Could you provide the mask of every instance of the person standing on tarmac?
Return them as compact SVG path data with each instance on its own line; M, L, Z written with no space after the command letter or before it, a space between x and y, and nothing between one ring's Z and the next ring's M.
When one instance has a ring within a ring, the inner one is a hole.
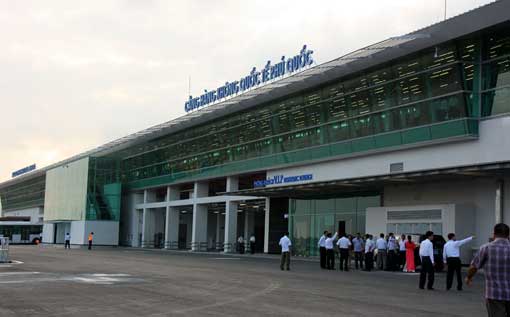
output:
M358 269L358 268L363 269L363 263L364 259L363 258L363 254L365 247L365 243L361 237L360 233L357 233L356 237L352 239L352 241L354 252L355 268Z
M347 238L345 234L343 234L341 238L338 240L337 244L339 248L340 254L340 261L339 270L342 271L348 271L349 269L349 249L352 244L350 240Z
M375 243L373 240L373 236L369 234L366 235L365 248L365 271L370 271L372 270L374 265L374 251L376 247Z
M250 252L251 254L255 254L256 240L256 238L254 234L252 234L250 238Z
M326 249L325 245L326 237L328 233L328 231L326 230L320 238L318 243L320 254L320 266L322 269L326 269Z
M88 250L91 250L92 248L93 238L94 232L91 232L88 236Z
M463 240L457 241L454 233L449 233L448 236L449 241L444 245L443 252L443 260L447 267L446 289L449 290L451 289L453 282L454 272L457 277L457 291L462 291L461 259L460 261L460 247L465 244L471 241L475 237L471 236Z
M406 249L405 245L406 241L406 235L402 233L400 241L398 242L399 246L399 268L402 272L404 270L406 261Z
M334 257L335 259L334 248L334 241L339 233L337 233L336 232L334 236L332 236L331 232L327 232L327 237L325 241L326 257L326 266L328 270L334 270L335 268L335 263Z
M238 243L239 252L240 254L244 254L245 251L244 238L243 236L240 236L237 241Z
M288 238L289 232L286 232L284 236L280 239L279 244L281 248L281 261L280 266L281 270L287 269L285 270L289 271L290 269L290 248L292 245L291 240Z
M71 234L67 233L65 235L65 249L69 248L70 250L70 235Z
M421 260L422 265L420 274L419 285L419 289L424 289L426 280L427 280L427 290L433 290L434 278L434 262L433 245L432 240L433 242L434 235L432 231L427 231L425 235L425 240L421 242L420 247L419 253Z

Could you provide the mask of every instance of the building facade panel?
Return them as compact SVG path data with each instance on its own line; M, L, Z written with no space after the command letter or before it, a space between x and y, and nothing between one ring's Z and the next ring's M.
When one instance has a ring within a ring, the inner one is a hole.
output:
M45 208L44 221L58 221L85 220L88 172L89 159L85 158L78 161L74 162L49 170L46 174Z

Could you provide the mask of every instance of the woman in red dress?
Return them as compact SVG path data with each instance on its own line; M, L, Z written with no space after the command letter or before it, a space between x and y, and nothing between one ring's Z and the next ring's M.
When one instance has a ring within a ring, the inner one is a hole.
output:
M405 244L406 252L406 265L405 272L415 272L414 249L415 251L416 246L414 242L413 243L412 238L409 234L407 237L408 242L407 240Z

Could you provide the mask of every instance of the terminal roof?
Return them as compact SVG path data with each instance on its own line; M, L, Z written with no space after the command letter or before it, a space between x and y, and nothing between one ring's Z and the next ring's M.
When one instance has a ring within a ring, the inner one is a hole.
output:
M402 36L393 37L358 50L338 58L306 69L302 71L247 91L172 120L126 136L74 156L65 160L15 178L0 184L0 188L13 184L26 179L42 175L48 170L89 156L105 156L154 139L202 124L215 119L237 112L249 109L256 106L294 93L312 88L369 68L439 44L508 21L510 9L510 1L501 0L486 5Z

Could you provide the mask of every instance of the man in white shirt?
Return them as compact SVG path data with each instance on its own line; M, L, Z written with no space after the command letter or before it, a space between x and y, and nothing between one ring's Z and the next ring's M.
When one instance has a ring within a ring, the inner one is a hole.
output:
M281 258L281 262L280 266L281 270L284 270L284 267L287 271L290 270L290 248L292 245L291 241L288 237L289 233L287 231L284 236L280 239L279 244L281 247L281 253L282 251Z
M366 235L365 248L365 271L371 271L373 268L373 253L375 249L375 244L373 240L373 236L368 234Z
M446 289L450 290L453 283L453 277L455 271L457 278L457 290L461 291L462 289L461 263L460 256L460 247L465 244L469 242L474 238L472 236L458 242L454 233L450 233L448 236L448 242L444 245L443 252L443 261L447 266L447 270Z
M329 232L328 231L327 236L325 241L326 257L326 266L328 270L333 270L335 269L334 258L334 249L333 251L334 245L334 241L337 237L337 233L336 232L334 236Z
M253 233L250 238L250 253L253 254L255 253L255 249L256 245L255 246L256 239Z
M378 238L376 242L377 256L377 261L376 265L379 270L386 270L387 268L387 243L384 237L384 233L382 233L381 232L379 240Z
M244 254L245 249L244 240L243 236L240 236L237 241L238 242L238 246L239 252L240 254Z
M393 233L389 233L389 235L387 245L387 260L388 264L387 265L387 269L390 271L395 271L396 269L396 261L397 257L396 252L398 247L396 239Z
M420 246L419 253L421 260L421 268L419 284L419 289L424 289L426 279L428 274L427 290L433 290L434 276L434 260L433 245L432 241L434 236L432 231L427 231L425 235L425 240L421 242Z
M360 235L360 233L357 233L356 237L352 239L353 249L354 249L355 265L356 269L359 269L357 268L363 269L363 260L364 242ZM358 265L359 262L359 267Z
M404 270L405 266L406 256L406 247L405 249L406 235L404 234L402 234L399 243L399 260L400 270Z
M337 244L339 248L340 252L340 263L339 268L342 272L343 270L348 271L348 266L349 248L352 244L350 240L344 235L338 240Z
M65 235L65 249L69 248L70 250L70 235L71 234L67 233Z
M323 269L327 268L326 267L326 250L325 246L326 236L328 232L329 231L325 230L320 238L318 244L319 249L320 253L320 267Z

